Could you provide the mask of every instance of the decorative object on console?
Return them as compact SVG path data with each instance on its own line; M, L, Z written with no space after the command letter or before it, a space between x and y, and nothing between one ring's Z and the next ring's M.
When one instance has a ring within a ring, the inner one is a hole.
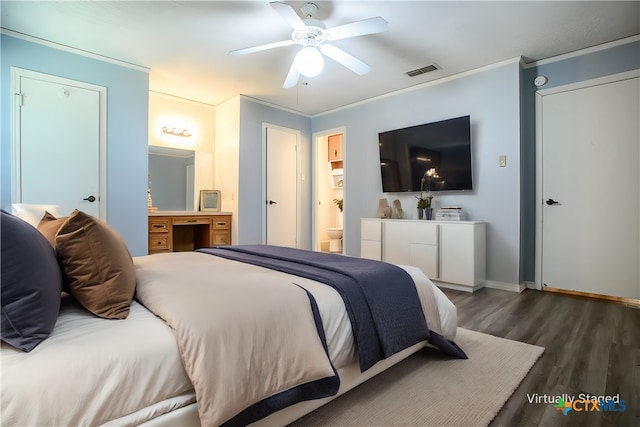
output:
M451 221L461 221L466 220L466 213L459 207L444 207L440 208L436 214L436 220Z
M432 211L431 204L433 196L429 194L426 196L423 195L425 181L428 181L427 191L430 191L431 187L431 178L438 178L439 176L437 173L435 168L431 168L426 170L421 179L420 188L420 195L418 198L418 204L417 204L419 219L425 218L428 220L432 220Z
M379 218L391 218L392 212L391 208L388 203L388 200L385 198L381 198L383 199L379 199L379 203L378 207L377 214Z
M424 216L426 220L432 220L433 218L432 213L433 215L433 208L429 207L427 208L425 208L424 211L425 215Z
M402 209L400 200L395 199L393 203L395 210L395 217L398 219L402 219L404 218L404 214L403 209Z
M200 211L214 211L221 212L221 195L219 190L200 190Z

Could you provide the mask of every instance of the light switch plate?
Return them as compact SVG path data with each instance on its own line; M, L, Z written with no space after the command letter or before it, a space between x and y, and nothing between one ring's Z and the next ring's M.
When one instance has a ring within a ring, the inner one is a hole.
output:
M499 157L499 161L498 163L499 167L506 167L506 162L507 160L505 155L500 155Z

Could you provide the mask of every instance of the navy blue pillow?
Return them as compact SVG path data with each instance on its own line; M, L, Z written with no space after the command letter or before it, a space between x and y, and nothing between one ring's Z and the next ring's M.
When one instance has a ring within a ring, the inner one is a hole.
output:
M44 236L34 227L21 219L2 211L0 220L1 268L1 340L24 351L30 351L51 334L58 316L61 301L62 275L54 249Z

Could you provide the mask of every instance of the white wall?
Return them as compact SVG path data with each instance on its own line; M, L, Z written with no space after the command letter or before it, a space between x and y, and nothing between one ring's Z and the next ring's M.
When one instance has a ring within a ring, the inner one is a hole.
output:
M470 220L487 221L487 280L503 284L519 284L520 213L520 129L519 61L515 60L411 90L380 98L348 108L314 117L312 124L313 133L341 126L346 126L345 162L350 166L345 171L345 234L346 254L360 255L360 218L376 216L378 198L400 199L407 218L417 217L415 193L383 194L379 169L378 132L466 115L471 115L474 190L470 192L435 193L434 208L451 205L461 206L470 216ZM507 156L507 167L498 168L498 158L501 154Z
M232 243L239 244L239 236L239 177L240 135L240 97L237 96L216 107L217 124L216 129L216 149L214 167L214 183L221 192L221 207L223 211L232 213Z

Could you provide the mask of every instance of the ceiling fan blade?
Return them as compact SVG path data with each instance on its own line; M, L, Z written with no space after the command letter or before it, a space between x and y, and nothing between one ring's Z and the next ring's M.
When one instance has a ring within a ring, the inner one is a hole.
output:
M292 28L297 30L306 28L306 25L300 17L290 5L284 3L278 2L271 2L270 4L280 15L284 19L285 19Z
M359 75L367 74L370 70L370 66L342 50L332 45L324 45L324 44L320 46L321 52L327 56Z
M383 18L379 16L334 27L325 30L325 34L328 34L331 40L337 40L352 37L383 32L387 30L388 24Z
M300 72L296 62L297 56L296 57L291 66L284 83L282 88L289 88L294 87L297 83L299 79L300 75Z
M283 40L285 41L276 42L257 46L241 49L235 50L228 52L228 55L234 56L252 53L270 49L292 45L294 43L293 40Z

